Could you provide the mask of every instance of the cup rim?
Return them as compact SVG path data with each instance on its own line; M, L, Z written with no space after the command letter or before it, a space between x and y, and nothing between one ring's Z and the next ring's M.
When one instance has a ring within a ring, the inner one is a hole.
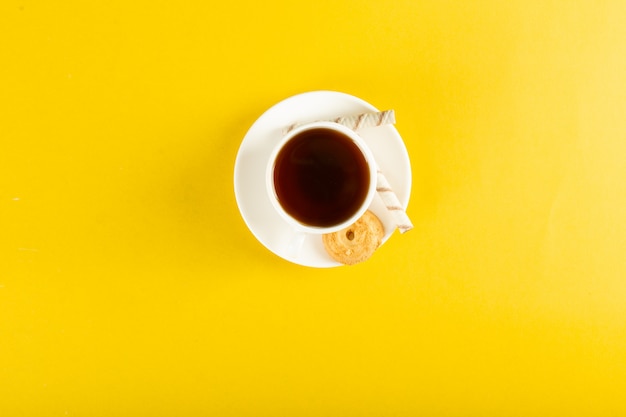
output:
M276 212L280 215L282 219L292 226L296 231L313 234L324 234L333 233L343 229L351 225L355 222L365 213L372 203L376 190L376 184L377 168L373 154L371 150L362 138L353 130L341 124L331 121L317 121L300 125L296 127L282 137L280 141L275 145L271 153L266 170L266 190L271 203ZM294 137L302 132L318 128L326 128L337 131L343 134L354 142L360 150L364 157L369 169L369 184L368 191L362 205L359 208L350 218L339 224L327 227L313 226L301 223L286 212L278 200L274 187L273 176L276 158L281 149Z

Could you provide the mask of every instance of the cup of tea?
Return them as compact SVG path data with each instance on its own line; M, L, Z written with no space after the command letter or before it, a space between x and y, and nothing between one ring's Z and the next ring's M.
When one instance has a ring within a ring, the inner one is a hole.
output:
M323 234L335 232L351 225L363 215L370 205L376 192L376 163L370 150L361 137L354 131L337 123L323 121L299 126L287 133L272 151L266 171L266 184L269 198L273 206L283 219L294 228L294 237L289 245L290 256L296 257L306 234Z

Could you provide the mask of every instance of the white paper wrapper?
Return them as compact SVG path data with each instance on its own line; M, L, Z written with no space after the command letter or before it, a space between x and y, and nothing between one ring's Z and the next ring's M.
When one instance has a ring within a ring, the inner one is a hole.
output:
M394 217L396 225L401 234L405 233L413 228L413 225L408 216L404 208L384 175L380 169L377 170L377 184L376 189L387 209Z
M341 116L334 119L323 120L324 121L331 121L345 126L355 131L368 127L375 127L390 124L395 124L395 114L394 110L385 110L387 111L365 113L357 115L347 116ZM283 134L286 134L298 126L302 125L304 123L294 123L284 129ZM315 120L318 121L323 121L321 120Z

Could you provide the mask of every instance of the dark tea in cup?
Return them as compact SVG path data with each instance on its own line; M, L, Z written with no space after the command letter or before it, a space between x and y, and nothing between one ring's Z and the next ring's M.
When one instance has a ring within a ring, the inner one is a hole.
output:
M286 214L305 226L316 228L327 228L342 224L354 217L356 213L364 210L364 205L372 196L373 169L370 162L371 158L364 149L364 145L357 143L354 138L340 129L322 125L297 132L281 146L275 157L271 179L276 199Z

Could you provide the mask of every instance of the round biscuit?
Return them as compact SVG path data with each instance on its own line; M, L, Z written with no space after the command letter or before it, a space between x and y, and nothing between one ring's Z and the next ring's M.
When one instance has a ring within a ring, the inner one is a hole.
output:
M370 211L366 211L366 213L353 224L337 232L323 235L322 238L324 246L329 255L335 260L346 265L353 265L364 261L370 258L382 242L384 234L384 229L382 223L376 215Z

